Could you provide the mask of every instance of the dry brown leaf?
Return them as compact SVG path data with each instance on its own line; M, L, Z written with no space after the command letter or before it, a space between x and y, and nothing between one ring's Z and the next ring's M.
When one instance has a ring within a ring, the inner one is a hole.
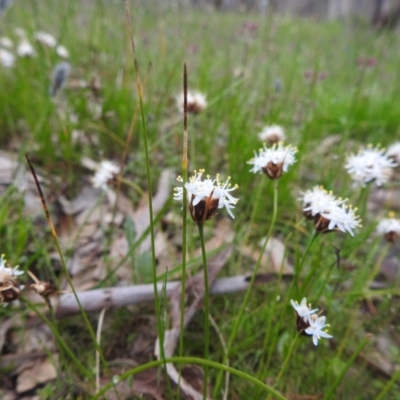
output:
M22 393L35 388L37 385L45 383L55 379L57 376L57 371L52 361L46 359L35 363L31 367L24 370L18 375L16 389L17 393ZM54 356L54 360L57 361L58 356Z
M0 398L3 400L16 400L17 398L17 394L13 391L9 391L0 389Z

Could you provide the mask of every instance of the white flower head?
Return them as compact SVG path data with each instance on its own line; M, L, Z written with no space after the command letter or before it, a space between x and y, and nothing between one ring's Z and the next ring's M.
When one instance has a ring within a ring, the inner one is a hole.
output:
M0 303L4 302L8 303L15 300L19 298L19 297L24 286L20 286L18 283L17 277L23 274L24 272L18 270L18 266L12 268L7 266L7 262L3 254L0 257Z
M189 204L189 208L193 219L196 223L201 223L213 217L218 210L216 209L225 208L231 217L234 218L232 211L239 199L232 196L230 192L237 189L237 185L231 186L230 179L229 177L225 182L221 182L218 173L215 179L211 179L208 174L204 180L203 178L204 170L197 171L195 173L184 186L187 192L187 200ZM174 199L179 201L183 201L183 187L178 187L173 190L175 190ZM177 180L183 182L182 178L178 176Z
M14 66L15 60L15 55L10 52L4 49L1 49L0 47L0 65L1 65L6 68L11 68Z
M259 150L259 153L255 152L255 157L246 163L254 165L249 172L258 173L264 173L273 180L281 177L282 173L288 171L288 168L296 162L295 155L298 151L296 147L290 145L286 146L281 142L277 144L275 143L272 147L268 147L264 144L263 148Z
M376 147L369 146L365 149L361 150L356 154L351 154L347 156L346 161L345 168L352 178L354 182L355 186L365 187L367 183L375 181L377 186L381 186L389 180L393 173L393 169L398 165L385 153L385 151L378 146Z
M284 130L281 126L277 125L271 125L269 126L265 126L259 135L258 135L260 139L261 140L270 144L281 142L285 141L285 135Z
M356 214L357 209L355 209L350 205L347 204L347 199L336 198L332 193L327 191L321 186L315 186L314 188L303 193L303 212L306 217L314 220L314 225L317 232L323 233L338 230L344 232L349 232L353 237L355 228L361 227L361 220Z
M300 318L303 318L304 322L307 322L308 317L318 311L318 309L311 309L311 304L307 304L307 302L306 298L303 298L300 303L300 305L297 301L291 300L290 299L291 304Z
M34 34L35 39L42 44L49 47L53 48L56 46L57 42L57 41L54 36L46 32L40 31Z
M326 316L322 316L318 317L319 316L315 314L311 314L308 318L309 327L305 329L305 333L308 335L312 336L312 339L315 346L317 346L318 342L321 338L325 338L329 339L334 337L332 335L328 334L326 329L324 330L325 327L329 327L331 325L325 324L326 320Z
M353 209L351 205L342 204L320 213L320 221L319 219L320 226L316 221L316 229L323 228L322 232L323 231L328 232L332 231L337 230L344 232L349 232L351 236L354 236L354 231L356 227L361 227L361 222L360 218L356 214L357 209Z
M314 188L302 193L303 197L299 199L303 201L303 210L306 216L312 219L314 217L322 212L329 210L333 207L337 206L344 201L336 199L331 191L329 192L321 186L312 187Z
M0 40L0 46L4 47L9 49L13 47L13 43L12 40L7 37L1 37Z
M382 219L377 226L376 231L377 235L383 235L388 242L395 242L400 236L400 220L393 217L395 216L391 214L390 213L388 218L386 218Z
M395 162L398 164L396 165L400 165L400 142L396 142L391 145L388 148L386 152L386 155Z
M92 178L92 183L95 188L99 188L105 191L108 189L107 185L109 181L113 179L114 177L120 173L121 169L118 165L111 161L107 160L102 160L95 174Z
M65 59L69 58L69 52L64 46L60 45L58 45L56 49L56 52L58 56Z
M35 51L33 47L30 43L30 42L25 39L18 44L17 51L17 53L19 57L31 57L35 56Z
M189 91L187 94L187 109L188 113L198 114L207 107L206 95L202 94L201 92L195 91ZM182 93L176 97L176 103L179 110L182 114L184 111L184 94Z

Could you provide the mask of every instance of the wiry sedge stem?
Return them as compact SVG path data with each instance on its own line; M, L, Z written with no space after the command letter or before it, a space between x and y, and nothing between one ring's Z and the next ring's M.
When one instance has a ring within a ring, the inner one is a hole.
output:
M124 2L131 43L136 79L140 108L142 127L142 134L144 147L146 172L148 191L148 196L149 200L148 202L150 223L151 229L150 228L151 243L152 265L152 270L154 290L154 295L156 314L158 336L159 338L160 356L164 366L164 371L166 368L164 342L164 333L163 326L161 319L160 303L157 285L156 255L155 252L155 239L153 215L152 195L152 191L150 167L150 160L148 147L146 117L145 119L142 88L140 77L135 45L133 35L130 11L128 3L128 0L125 0ZM169 378L167 382L170 393L171 393Z
M354 352L353 354L340 373L335 381L330 387L326 393L323 399L324 400L329 400L333 394L335 390L342 380L344 376L350 367L351 367L358 356L367 343L368 343L372 336L371 334L367 334ZM379 396L375 399L377 400L381 400L384 398Z
M278 375L276 379L275 384L278 385L282 376L285 371L290 358L291 358L292 355L298 341L298 339L300 335L296 332L296 335L289 349L283 364ZM270 399L270 395L269 394L268 399Z
M209 290L208 271L206 254L204 236L204 223L198 223L199 234L200 238L202 253L203 262L204 282L204 311L205 315L204 324L204 356L205 360L209 360ZM203 395L203 399L207 399L208 374L208 366L204 366L204 380Z
M250 382L259 387L279 400L288 400L278 392L251 375L236 369L216 362L195 357L172 357L165 360L168 363L193 364L206 366L217 369L223 372L226 371L233 375L235 375ZM120 381L122 381L144 371L163 365L163 360L158 360L156 361L152 361L130 370L120 375ZM92 400L100 399L109 390L113 383L109 383L102 388L97 394L92 397Z
M237 317L236 319L228 341L226 355L224 356L223 363L226 364L228 357L229 359L231 349L239 328L244 311L246 309L248 301L249 300L253 285L261 263L262 257L264 253L267 246L268 242L271 237L276 221L277 217L278 201L278 179L274 180L274 188L273 211L272 218L271 222L270 227L261 250L248 287L243 301ZM213 398L217 398L221 383L222 377L221 372L218 376L213 394Z
M38 190L42 205L54 242L57 252L60 257L60 261L63 272L66 278L75 298L86 326L97 351L99 352L102 363L108 371L108 365L101 350L100 346L98 346L95 333L89 320L86 312L83 308L81 304L78 296L74 287L72 280L65 262L63 254L59 243L57 234L52 220L50 214L45 198L33 166L27 154L24 154L26 158L35 182L36 186ZM118 399L119 398L118 393L116 393ZM114 388L116 392L116 390L114 384Z
M187 120L187 68L185 62L184 67L183 82L184 104L183 150L182 161L183 196L182 231L182 260L181 283L180 315L180 326L179 349L179 356L183 356L184 342L183 338L184 336L184 321L186 290L186 266L187 244L187 191L185 185L187 183L188 167L188 143ZM179 365L179 379L181 376L181 365ZM180 385L178 385L178 396L179 398Z
M314 230L312 234L309 239L305 249L302 255L298 260L298 262L296 262L295 271L295 285L297 290L299 290L298 285L298 281L300 277L300 275L304 266L304 262L309 251L317 236L318 236L318 232L314 229Z

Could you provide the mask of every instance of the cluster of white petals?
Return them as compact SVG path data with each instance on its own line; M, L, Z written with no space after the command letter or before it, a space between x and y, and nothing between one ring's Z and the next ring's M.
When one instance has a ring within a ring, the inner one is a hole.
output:
M392 176L393 170L397 165L385 152L385 150L378 147L369 146L365 149L361 150L356 154L351 154L347 156L346 161L345 168L352 178L356 186L365 187L367 183L375 181L376 185L380 186L387 182L390 178Z
M394 235L399 238L400 234L400 220L393 217L388 217L390 218L385 218L381 220L378 224L376 228L376 231L378 235L382 235L384 236L389 234Z
M35 57L37 53L27 36L26 32L21 28L15 28L14 32L18 39L14 49L14 44L12 40L6 37L0 37L0 66L11 68L14 66L16 60L16 56L23 58L30 57ZM63 46L59 44L54 36L46 32L38 31L33 36L36 41L50 48L54 48L58 56L65 59L69 58L69 51Z
M354 229L361 226L360 218L356 214L357 209L353 209L351 205L348 205L346 199L336 198L332 193L327 191L321 186L315 186L314 188L303 193L302 201L303 203L303 210L307 216L315 219L316 223L316 228L318 231L318 221L322 217L326 222L325 231L339 230L343 232L348 232L354 237Z
M15 266L14 268L7 267L7 262L3 255L1 255L0 258L0 284L2 284L6 282L10 277L16 277L21 275L25 272L24 271L20 271L18 270L19 266Z
M387 148L386 155L390 158L394 160L399 166L400 162L400 142L395 142Z
M57 42L56 38L52 35L49 33L41 31L39 31L34 34L35 39L42 44L47 46L53 48L56 46Z
M307 305L307 301L306 298L303 298L300 304L296 301L291 300L291 303L297 314L304 322L304 331L307 335L312 336L312 339L315 346L317 346L318 342L321 338L325 338L329 339L333 337L332 335L328 334L325 328L331 326L326 323L326 316L318 316L315 312L319 309L311 309L311 305Z
M378 234L384 234L392 232L396 232L400 234L400 220L399 220L395 218L386 218L381 220L377 226L376 230Z
M13 47L13 43L12 40L7 37L0 37L0 46L6 48L11 48Z
M237 185L232 186L230 183L230 176L225 182L221 182L219 178L219 173L214 180L208 174L205 179L201 179L205 170L198 170L200 171L195 171L195 173L184 186L185 186L187 193L187 201L194 207L202 201L209 199L218 200L218 209L225 208L231 217L234 218L232 211L239 199L232 196L230 192L237 189ZM183 201L183 187L175 187L174 200ZM183 182L182 177L178 177L177 180Z
M299 305L298 301L290 300L291 304L295 310L299 317L304 318L302 319L306 322L309 316L319 310L317 309L311 309L311 304L307 304L307 302L306 298L303 298Z
M66 49L67 48L61 45L58 45L56 49L56 52L59 57L64 58L69 58L69 51Z
M16 50L19 57L31 57L35 56L36 53L33 47L30 42L25 39L23 39L18 45Z
M207 103L206 96L200 92L196 91L189 91L187 94L187 109L189 113L199 113L207 107ZM176 96L176 103L179 111L182 113L184 112L184 93L180 93L180 94Z
M249 172L257 173L260 172L262 173L268 164L271 163L275 165L282 165L283 172L287 172L289 167L296 162L295 155L298 151L296 147L290 145L286 146L281 142L272 146L273 147L268 147L264 144L263 148L259 150L258 155L255 151L255 157L246 163L254 165Z
M265 126L258 136L259 136L260 140L271 143L283 142L285 139L285 135L284 130L281 126L277 125L272 125L268 126Z
M118 174L120 173L121 169L118 165L111 161L107 160L102 160L95 174L92 178L92 183L95 188L99 188L105 191L107 190L107 183L112 179Z
M0 48L0 65L1 65L6 68L11 68L14 66L15 60L15 56L9 51L5 49Z

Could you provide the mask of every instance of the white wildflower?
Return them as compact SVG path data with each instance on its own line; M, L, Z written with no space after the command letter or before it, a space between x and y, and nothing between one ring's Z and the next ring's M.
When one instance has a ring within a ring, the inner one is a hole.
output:
M361 150L356 154L352 154L347 156L345 168L352 178L356 186L365 187L367 183L374 181L377 186L381 186L389 180L393 172L393 168L398 165L391 159L388 156L382 148L369 146L368 148Z
M19 266L15 266L14 268L7 267L7 262L3 253L0 257L0 284L4 283L8 276L14 277L22 275L25 271L20 271L18 270Z
M314 220L315 229L319 232L330 232L335 230L339 230L343 232L348 232L354 237L354 229L361 226L361 220L356 214L357 209L352 208L352 206L347 204L347 199L336 198L332 193L327 191L321 186L315 186L314 188L303 193L303 211L306 217Z
M400 220L395 218L394 219L394 215L390 213L389 218L385 218L380 221L377 226L376 231L378 235L383 235L386 239L387 241L391 242L395 242L400 236Z
M285 141L285 135L284 130L281 126L277 125L271 125L269 126L265 126L259 135L258 135L260 139L261 140L270 144L281 142Z
M300 305L297 301L291 300L290 299L291 304L299 317L304 319L304 322L307 322L307 318L311 315L315 313L318 309L311 309L311 304L307 305L307 301L306 298L303 298L300 303Z
M0 46L4 47L9 49L13 47L13 43L12 40L7 37L1 37L0 40Z
M18 299L24 287L18 284L18 276L22 275L24 272L18 270L18 266L12 268L7 266L7 262L3 255L0 256L0 303L8 303Z
M225 208L231 217L234 218L232 211L239 199L232 196L230 192L231 192L239 187L237 185L231 186L229 177L225 182L221 182L218 173L215 179L211 179L208 175L203 179L204 170L195 171L195 175L189 178L189 180L185 185L189 207L193 220L197 223L201 223L213 217L218 210L216 209ZM177 187L175 189L174 200L183 201L183 187ZM177 180L183 182L182 178L178 176Z
M195 114L199 113L207 107L206 95L203 94L197 91L189 91L187 94L187 109L188 113L192 113ZM182 93L176 97L176 103L179 110L182 114L184 111L184 94Z
M324 222L320 225L323 227L323 231L329 232L335 230L339 230L343 232L349 232L354 237L354 229L361 226L361 222L359 217L356 214L357 209L353 209L350 205L342 204L336 207L332 207L326 211L320 213L321 218L327 221L327 227Z
M283 172L287 172L289 167L296 162L295 155L297 151L296 147L289 145L284 147L283 143L273 144L273 147L268 147L264 144L263 148L259 150L259 153L255 152L255 157L246 163L254 165L250 171L254 173L262 172L272 179L279 178Z
M34 34L35 39L42 44L52 48L56 47L57 41L54 36L46 32L40 31Z
M58 56L65 59L69 58L69 52L64 46L60 45L58 45L56 49L56 52Z
M108 160L103 160L99 165L97 170L95 174L92 178L92 183L95 188L99 188L105 191L107 190L107 186L108 182L114 178L115 176L119 174L121 170L119 166L113 162Z
M307 217L314 217L322 212L329 210L333 207L337 206L344 201L336 199L332 192L329 192L321 186L316 186L312 189L302 193L303 196L301 200L303 201L303 210Z
M399 165L400 163L400 142L396 142L391 145L388 148L386 152L386 155Z
M0 65L7 68L12 68L14 65L15 61L15 57L13 54L6 50L0 48Z
M315 314L311 314L308 318L309 327L305 329L305 333L312 336L312 339L315 346L319 345L318 344L318 339L319 341L321 338L325 338L329 339L334 337L326 332L328 331L322 329L331 325L325 324L326 318L327 317L323 316L317 317L319 316Z
M19 44L17 48L17 52L18 56L23 57L31 57L35 55L35 51L32 45L26 40L22 40Z

